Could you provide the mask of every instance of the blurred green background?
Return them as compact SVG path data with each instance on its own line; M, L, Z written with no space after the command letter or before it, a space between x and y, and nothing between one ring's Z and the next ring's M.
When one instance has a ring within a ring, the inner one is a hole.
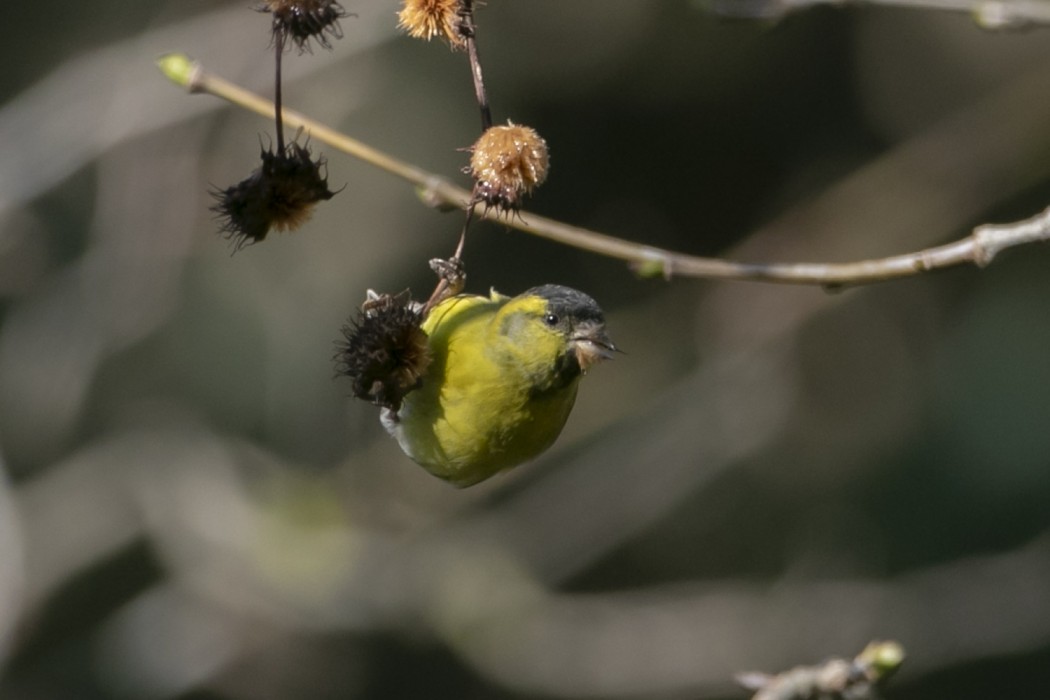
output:
M623 356L588 375L566 433L544 458L468 491L454 490L413 465L381 430L374 407L349 399L349 383L333 378L334 341L367 289L429 291L428 258L450 254L462 219L422 207L408 185L321 145L337 195L303 228L232 255L211 218L207 190L247 176L273 123L170 85L153 66L160 53L183 50L216 73L268 95L273 88L268 18L241 2L55 2L8 6L0 95L0 698L77 698L744 698L732 675L854 655L871 639L899 639L909 656L886 696L918 700L1046 697L1050 677L1050 251L1044 245L1011 250L984 270L962 269L832 294L814 288L633 277L624 265L491 225L478 226L466 249L471 290L513 293L547 281L579 287L601 301ZM978 223L1023 220L1050 205L1050 31L985 33L966 15L872 7L811 9L774 22L728 21L687 0L492 0L479 11L480 45L495 118L533 124L551 144L552 172L531 210L656 246L753 261L843 261L908 252L963 237ZM464 56L395 33L396 2L349 0L336 49L287 58L286 104L427 169L456 178L479 126Z

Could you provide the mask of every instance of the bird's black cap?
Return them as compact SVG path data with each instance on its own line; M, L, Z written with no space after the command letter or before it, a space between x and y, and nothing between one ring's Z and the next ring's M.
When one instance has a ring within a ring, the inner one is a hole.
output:
M529 289L525 294L538 296L548 300L550 311L561 316L572 317L576 322L591 321L604 324L604 315L601 308L593 298L582 292L562 285L546 284Z

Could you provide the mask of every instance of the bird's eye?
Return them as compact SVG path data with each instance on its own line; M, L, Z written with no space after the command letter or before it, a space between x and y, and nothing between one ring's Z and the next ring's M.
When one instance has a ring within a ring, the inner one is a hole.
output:
M544 323L550 327L554 327L558 325L560 319L556 314L552 313L546 313L543 318Z

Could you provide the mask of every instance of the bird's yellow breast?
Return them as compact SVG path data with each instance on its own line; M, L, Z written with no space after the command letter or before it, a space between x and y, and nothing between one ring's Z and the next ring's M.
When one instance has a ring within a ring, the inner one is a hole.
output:
M389 415L383 421L408 455L432 473L459 486L468 486L534 457L546 450L560 434L574 403L579 379L577 374L562 382L555 372L559 354L565 352L565 341L534 320L541 317L543 299L510 299L493 293L492 297L462 296L445 300L432 311L423 326L428 338L432 359L422 386L407 395L396 417Z

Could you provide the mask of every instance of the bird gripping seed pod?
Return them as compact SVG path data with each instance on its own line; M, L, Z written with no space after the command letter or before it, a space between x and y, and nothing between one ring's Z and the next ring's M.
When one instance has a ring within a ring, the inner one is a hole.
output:
M423 321L430 361L418 388L405 393L400 409L384 408L381 420L408 456L435 475L461 487L472 485L542 454L557 439L571 411L581 376L616 350L606 334L602 311L591 297L576 290L556 285L543 285L512 298L492 292L490 296L456 295L439 302Z

